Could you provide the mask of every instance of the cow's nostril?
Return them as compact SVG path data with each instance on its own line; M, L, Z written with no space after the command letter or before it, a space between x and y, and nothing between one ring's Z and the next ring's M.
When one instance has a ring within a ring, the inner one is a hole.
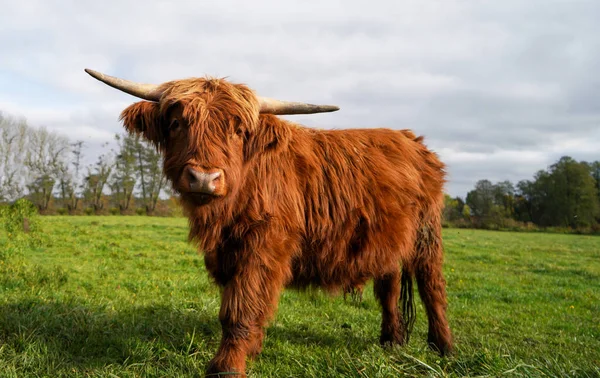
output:
M221 174L220 170L209 175L209 180L213 183L218 180L221 176Z
M198 182L197 174L195 170L190 167L188 167L187 172L188 178L190 185L195 184Z

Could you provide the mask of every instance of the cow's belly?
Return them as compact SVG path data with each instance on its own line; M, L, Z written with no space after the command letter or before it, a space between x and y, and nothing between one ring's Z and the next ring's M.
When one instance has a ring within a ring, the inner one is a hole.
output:
M354 288L361 288L373 275L366 269L367 265L352 261L353 257L348 256L340 261L332 261L325 258L319 258L321 254L311 255L306 253L300 258L295 259L292 263L292 279L288 286L296 288L319 287L329 291L348 290Z

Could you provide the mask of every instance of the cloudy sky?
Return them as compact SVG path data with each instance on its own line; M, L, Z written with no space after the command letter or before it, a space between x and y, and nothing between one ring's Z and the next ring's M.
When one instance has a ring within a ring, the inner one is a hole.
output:
M326 1L160 1L0 0L0 111L16 117L25 117L32 126L43 126L87 143L86 155L94 159L102 145L123 129L117 120L121 110L136 99L100 84L82 71L87 67L133 80L154 83L193 76L216 76L247 84L262 95L286 100L337 104L342 110L328 114L287 117L308 126L324 128L409 128L426 137L426 142L449 166L448 193L464 196L478 179L487 178L493 181L527 179L565 154L580 160L600 160L600 2L536 0L470 1Z

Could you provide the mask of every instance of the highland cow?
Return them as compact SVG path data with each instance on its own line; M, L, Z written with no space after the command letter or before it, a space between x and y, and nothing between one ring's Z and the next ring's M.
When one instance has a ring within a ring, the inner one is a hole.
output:
M382 307L380 343L403 345L408 339L414 318L412 282L416 280L429 321L428 344L444 356L452 350L451 334L445 314L447 305L442 266L441 214L443 205L444 165L410 130L380 129L319 130L305 127L277 117L278 114L304 114L333 111L338 107L285 102L260 97L247 87L220 79L196 78L167 82L161 85L139 84L87 70L89 74L111 86L146 100L131 105L122 112L121 118L128 132L142 135L164 155L164 173L180 197L190 224L190 239L198 244L203 253L207 269L216 283L222 287L220 318L222 337L220 347L208 367L208 373L235 372L245 376L246 359L261 353L266 323L275 312L280 294L285 287L320 287L330 291L361 291L367 281L373 278L375 295Z

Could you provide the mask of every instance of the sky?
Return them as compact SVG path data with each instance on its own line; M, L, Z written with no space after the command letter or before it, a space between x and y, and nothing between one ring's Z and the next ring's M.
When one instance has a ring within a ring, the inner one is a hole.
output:
M17 2L0 0L0 112L19 118L26 118L30 125L56 131L74 140L84 140L87 159L96 160L103 143L114 141L114 134L124 132L118 114L137 99L99 83L83 71L85 67L139 82L155 83L196 76L227 77L231 82L244 83L263 96L286 100L339 105L341 109L333 113L285 117L309 127L330 129L382 127L413 130L446 163L448 174L447 193L464 197L479 179L520 181L529 178L565 155L584 161L600 160L600 2L596 0L410 1L328 1L132 1L30 0Z

